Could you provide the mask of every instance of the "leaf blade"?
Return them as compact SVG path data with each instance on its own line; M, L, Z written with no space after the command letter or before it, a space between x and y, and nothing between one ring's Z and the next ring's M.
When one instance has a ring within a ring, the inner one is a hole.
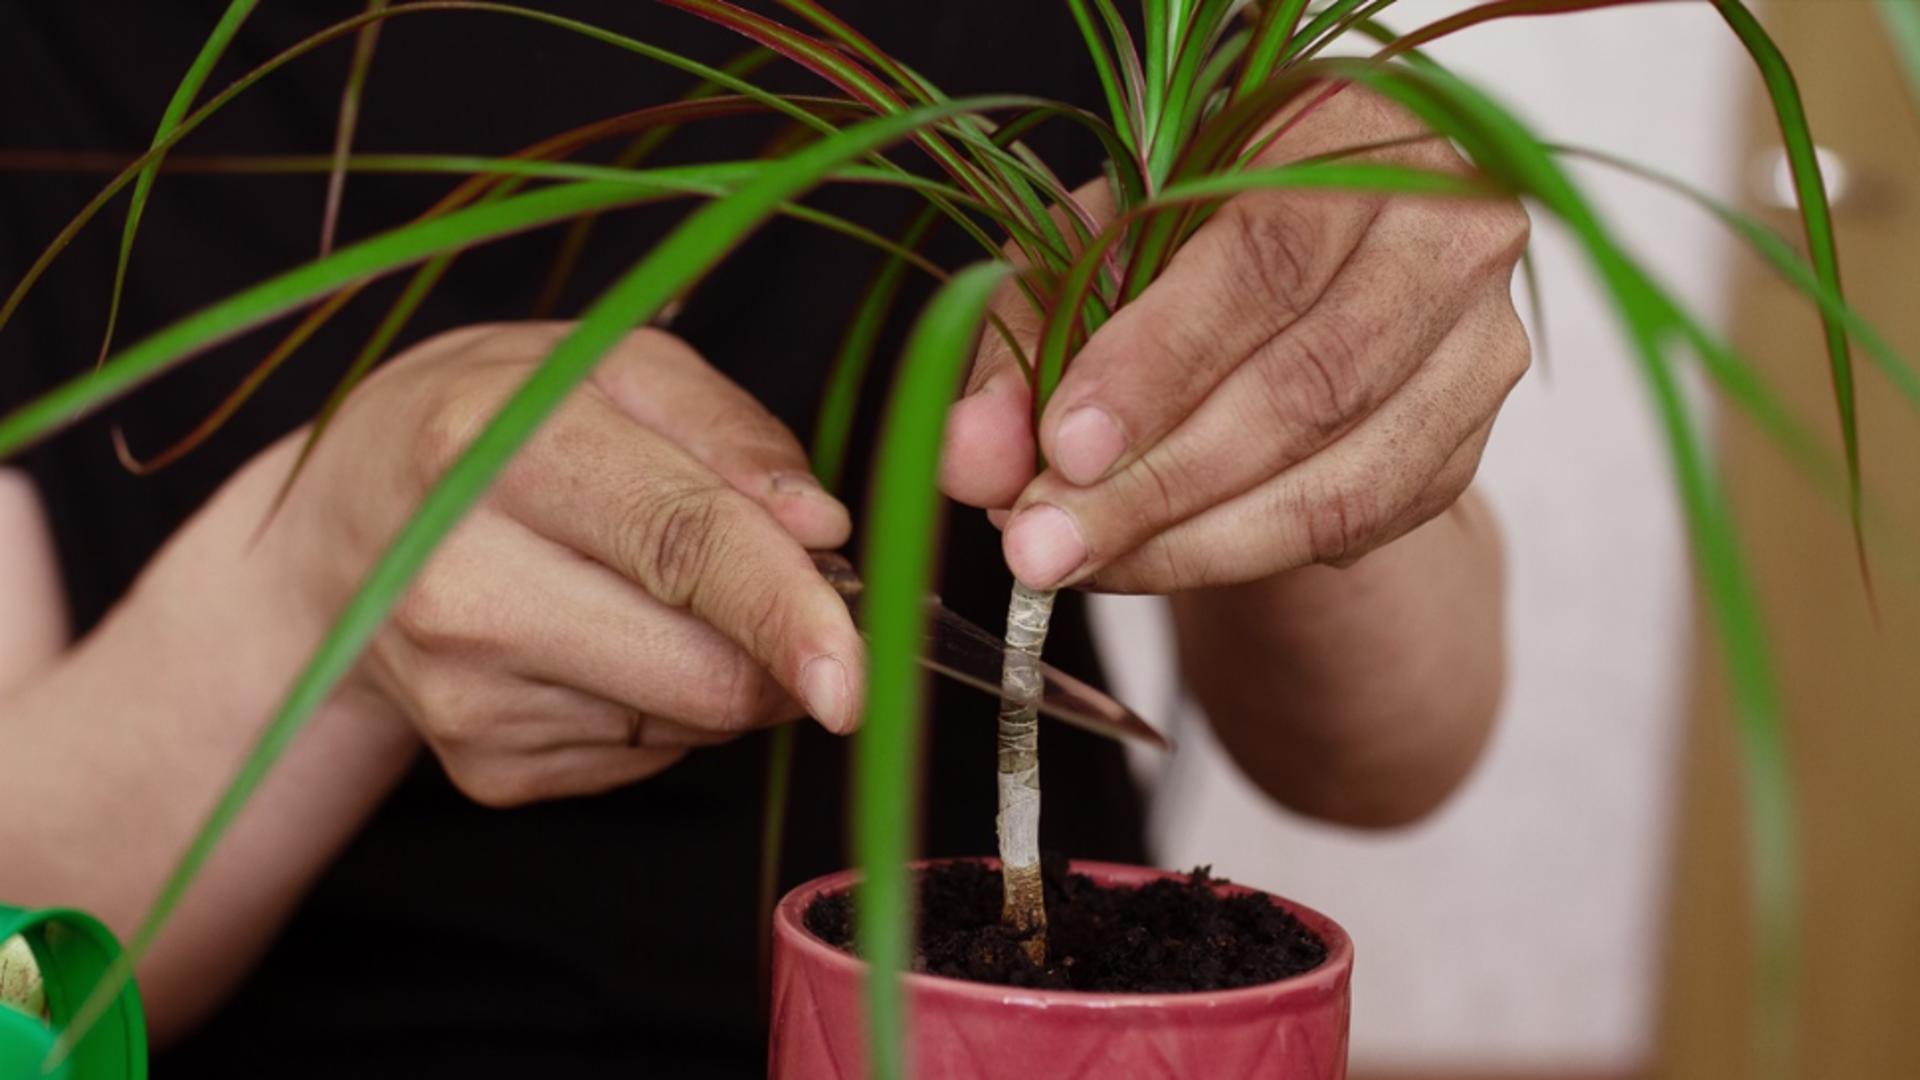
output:
M175 141L169 138L180 125L212 70L256 5L258 0L232 0L204 43L168 102L150 146L155 152ZM123 228L111 289L105 326L95 364L104 363L114 336L135 240L156 176L161 156L157 154L137 175Z
M867 997L871 1072L884 1080L904 1075L904 996L898 981L910 954L911 900L905 863L910 855L911 803L924 684L915 653L923 631L939 502L935 483L943 418L973 351L973 342L995 289L1012 271L1005 263L978 264L957 274L925 309L906 347L902 370L890 400L869 512L874 541L867 555L866 617L872 642L865 721L854 742L855 852L863 874L856 890L857 940L869 968Z

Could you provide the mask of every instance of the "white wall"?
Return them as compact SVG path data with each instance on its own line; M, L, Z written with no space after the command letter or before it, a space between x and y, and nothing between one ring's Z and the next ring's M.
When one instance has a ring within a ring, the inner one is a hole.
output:
M1515 392L1498 425L1480 477L1507 533L1512 676L1507 704L1491 751L1463 791L1435 817L1407 831L1360 835L1284 814L1237 775L1187 704L1173 711L1181 753L1144 767L1158 776L1152 832L1161 864L1213 863L1222 874L1295 896L1341 920L1358 942L1353 1057L1362 1065L1630 1067L1648 1051L1660 952L1665 873L1690 632L1685 546L1660 444L1630 360L1578 255L1563 232L1536 217L1536 252L1545 286L1551 370L1536 369ZM1730 195L1739 140L1738 105L1751 80L1736 46L1706 4L1659 7L1492 24L1432 51L1527 117L1546 137L1617 151ZM1710 321L1720 321L1722 261L1731 250L1709 221L1673 197L1610 173L1581 171L1612 224ZM1103 598L1096 617L1124 695L1158 719L1176 698L1161 601ZM1390 21L1403 30L1466 4L1405 0Z

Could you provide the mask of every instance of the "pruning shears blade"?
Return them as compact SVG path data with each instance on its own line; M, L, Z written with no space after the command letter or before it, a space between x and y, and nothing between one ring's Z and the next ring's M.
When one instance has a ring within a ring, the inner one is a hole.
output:
M1004 641L954 612L936 597L926 598L925 638L918 655L923 667L998 698L1006 647ZM1043 691L1039 713L1109 738L1135 740L1163 751L1172 750L1170 741L1135 712L1109 694L1042 661ZM861 617L856 601L865 587L849 561L837 553L812 553L816 567Z

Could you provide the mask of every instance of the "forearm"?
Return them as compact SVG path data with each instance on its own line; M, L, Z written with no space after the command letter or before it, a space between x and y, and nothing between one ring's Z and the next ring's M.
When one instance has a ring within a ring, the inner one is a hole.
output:
M51 539L33 482L26 474L0 464L0 596L5 602L0 608L0 699L59 656L68 638L67 615Z
M1449 511L1346 568L1308 567L1248 585L1178 594L1173 602L1184 675L1224 744L1251 778L1276 799L1305 813L1348 824L1387 825L1411 821L1436 807L1468 773L1490 731L1504 679L1502 571L1498 535L1485 504L1471 492Z
M102 916L118 933L130 933L230 778L324 626L289 577L273 534L256 545L251 537L284 462L284 449L270 452L236 477L159 555L127 598L95 633L0 701L0 880L10 904L81 906ZM402 774L414 750L407 728L364 694L342 693L316 716L248 807L139 970L156 1034L163 1039L199 1019L246 970L310 882Z

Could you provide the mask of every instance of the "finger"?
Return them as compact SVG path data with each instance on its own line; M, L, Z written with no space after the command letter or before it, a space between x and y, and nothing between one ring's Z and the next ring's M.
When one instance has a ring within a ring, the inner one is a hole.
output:
M680 724L658 717L647 716L635 713L633 717L634 725L629 733L626 744L629 748L652 749L697 749L723 744L735 738L733 734Z
M690 749L722 744L736 737L733 733L681 724L572 687L520 680L519 685L498 696L493 703L493 724L500 736L473 745L477 751L507 757L525 757L573 749Z
M1096 578L1084 583L1090 590L1126 594L1167 594L1202 588L1240 584L1320 562L1344 566L1403 537L1454 506L1469 488L1484 450L1489 425L1457 449L1417 496L1365 539L1337 557L1313 559L1314 539L1311 535L1259 551L1241 543L1252 527L1277 516L1268 492L1253 492L1213 513L1190 522L1112 563ZM1268 536L1277 542L1283 535L1276 528Z
M429 563L394 613L393 626L413 651L407 662L416 673L450 665L485 677L455 676L451 693L495 694L488 681L502 672L539 684L576 688L634 710L719 732L738 732L804 715L774 679L738 645L695 616L663 604L627 579L498 513L470 517ZM387 680L401 688L418 677Z
M695 350L673 334L650 328L634 332L606 356L594 373L594 383L632 418L668 437L746 496L761 504L809 549L832 549L847 543L851 530L849 513L813 477L805 451L792 432L747 391L708 364Z
M1099 330L1070 364L1042 419L1040 441L1050 464L1071 482L1097 482L1134 449L1150 445L1182 419L1244 359L1313 308L1371 224L1380 202L1374 197L1256 191L1230 200L1180 249L1161 278Z
M499 624L490 630L506 654L501 661L521 677L578 689L660 721L725 736L795 719L806 713L750 654L710 625L684 611L669 607L626 578L510 521L499 519L501 536L468 556L493 566L495 578L508 577L513 615L476 620ZM472 581L484 581L484 566L450 569Z
M990 324L982 336L965 391L947 415L940 478L942 491L963 504L984 507L1008 507L1034 475L1036 458L1033 439L1031 393L1009 335L1029 357L1042 329L1040 315L1012 282L1002 285L990 308L1005 328L1005 334Z
M574 688L524 681L496 696L491 705L491 726L497 734L483 741L442 739L435 748L465 746L480 754L510 758L528 757L571 749L694 749L730 742L737 734L677 723Z
M1100 553L1117 554L1203 510L1238 495L1332 442L1399 388L1437 350L1474 294L1459 287L1435 289L1428 264L1407 258L1407 241L1420 235L1419 228L1374 229L1316 306L1228 374L1183 422L1093 486L1077 487L1057 470L1044 475L1020 498L1021 507L1049 504L1063 512L1029 517L1008 545L1009 563L1023 582L1042 588L1077 566L1098 573ZM1511 303L1491 278L1478 293L1486 310ZM1499 399L1490 386L1484 400L1461 399L1459 408L1491 414ZM1460 355L1452 377L1472 383L1474 357ZM1070 521L1080 536L1057 536Z
M470 771L478 762L490 762L489 768L556 751L577 748L641 747L683 749L716 744L734 737L730 734L680 725L570 687L534 682L481 667L441 663L408 684L406 703L423 738L452 772Z
M829 729L844 733L855 724L864 650L844 602L818 572L804 548L763 509L659 435L637 425L603 398L581 394L562 408L504 475L498 488L499 505L536 532L589 557L627 578L663 604L687 610L742 647Z
M504 809L557 799L597 795L649 779L678 762L689 751L684 748L646 747L634 748L623 745L612 747L567 747L532 755L475 755L442 760L449 778L465 795L484 806Z
M1000 508L1009 506L1036 472L1031 387L1021 357L1030 365L1045 323L1041 311L1015 280L1000 286L988 310L995 318L982 337L962 395L948 416L940 484L947 495L967 505ZM1103 178L1083 185L1071 193L1072 206L1055 205L1049 211L1073 255L1081 253L1080 227L1093 234L1117 214L1115 194ZM1022 269L1032 265L1024 252L1011 242L1006 248L1007 261Z
M1484 454L1484 450L1492 430L1491 420L1459 447L1436 473L1423 492L1404 507L1399 515L1382 530L1382 539L1377 547L1396 540L1452 508L1470 488Z
M391 664L397 658L408 667L409 677L392 681L396 699L423 739L449 765L492 755L532 754L570 745L612 743L624 726L619 710L611 706L583 708L580 692L563 687L531 683L484 661L423 651L415 642L387 643L380 654Z
M1490 417L1451 438L1452 448L1443 455L1407 452L1420 428L1444 425L1453 414L1410 386L1366 422L1332 446L1246 494L1185 521L1103 567L1088 586L1102 591L1163 593L1248 582L1312 563L1347 564L1445 509L1469 484L1493 424Z

